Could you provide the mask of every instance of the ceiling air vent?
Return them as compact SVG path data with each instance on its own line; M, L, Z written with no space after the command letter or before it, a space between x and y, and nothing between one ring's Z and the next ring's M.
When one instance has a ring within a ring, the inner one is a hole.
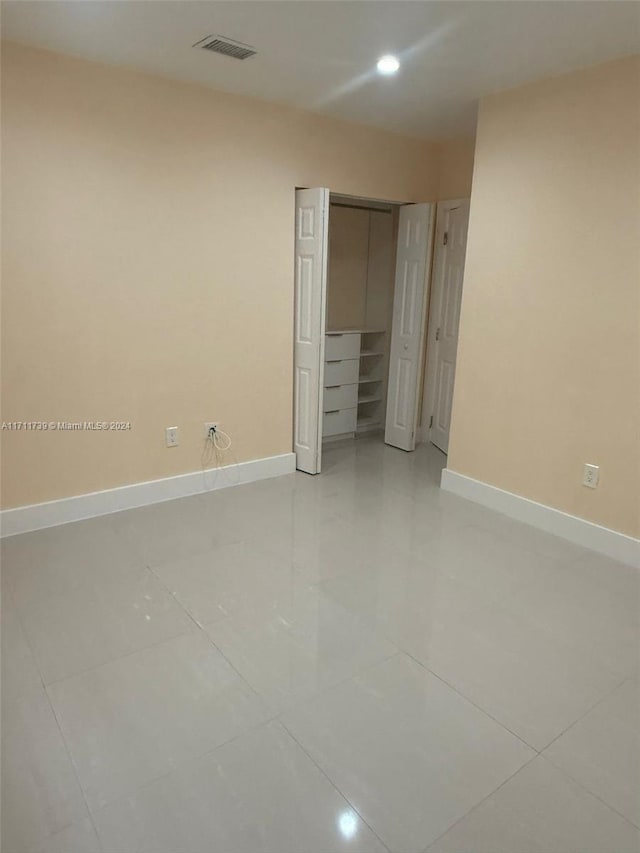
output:
M248 45L241 43L220 35L209 35L192 46L197 47L213 52L221 54L239 60L245 60L255 55L258 51Z

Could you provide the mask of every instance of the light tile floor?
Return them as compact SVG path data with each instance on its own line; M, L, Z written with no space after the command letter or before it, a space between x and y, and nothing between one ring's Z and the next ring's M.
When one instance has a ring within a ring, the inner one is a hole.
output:
M2 543L2 853L385 853L628 853L640 851L639 577L636 571L438 490L444 456L429 445L407 455L370 439L334 446L326 452L321 477L298 474L12 538Z

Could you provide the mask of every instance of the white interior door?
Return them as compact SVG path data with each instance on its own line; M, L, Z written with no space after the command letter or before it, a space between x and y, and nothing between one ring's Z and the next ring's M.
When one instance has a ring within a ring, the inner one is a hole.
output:
M429 326L429 333L425 390L424 424L430 441L446 453L448 449L455 371L469 213L469 199L438 202L432 298Z
M296 456L296 468L311 474L319 473L321 469L322 429L322 391L323 387L328 234L329 190L324 188L296 190L295 235L295 294L294 317L294 449Z
M393 312L385 434L385 442L408 451L414 450L417 421L428 285L431 258L433 227L433 204L405 205L400 208Z

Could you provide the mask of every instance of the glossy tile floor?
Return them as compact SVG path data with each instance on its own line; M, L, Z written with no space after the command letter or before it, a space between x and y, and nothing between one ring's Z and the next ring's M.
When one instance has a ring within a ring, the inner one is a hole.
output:
M640 850L639 580L635 571L438 490L443 455L428 445L408 455L372 439L333 446L325 455L323 475L298 474L12 538L2 544L2 850L6 853L325 853L332 851L419 853L625 853Z

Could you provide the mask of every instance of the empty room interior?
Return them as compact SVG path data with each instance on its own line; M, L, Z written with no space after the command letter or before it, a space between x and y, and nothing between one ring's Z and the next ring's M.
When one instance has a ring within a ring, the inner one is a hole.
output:
M1 641L1 852L14 853L640 853L640 3L623 0L335 0L1 0Z

